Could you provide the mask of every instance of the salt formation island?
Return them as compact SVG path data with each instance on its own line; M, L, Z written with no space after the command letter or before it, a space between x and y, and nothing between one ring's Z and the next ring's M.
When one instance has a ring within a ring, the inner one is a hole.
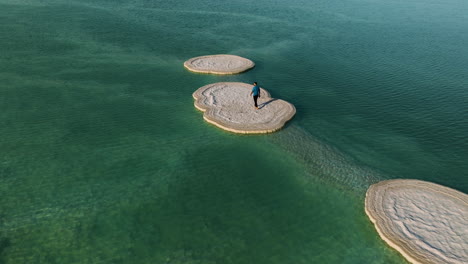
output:
M283 100L271 98L270 94L264 89L260 87L260 98L258 98L258 103L259 109L255 109L253 100L250 94L253 85L239 82L221 82L204 86L200 88L193 93L195 107L204 112L203 116L206 121L215 125L225 130L237 133L248 134L269 133L274 132L282 128L286 122L292 118L296 112L295 106Z
M243 72L248 70L254 67L256 65L250 60L239 56L222 54L220 55L213 55L203 56L192 58L188 60L184 63L184 67L191 71L201 73L224 74L235 74Z
M410 263L421 263L440 264L444 263L455 264L468 263L468 195L441 185L417 180L386 180L370 186L366 194L365 205L366 212L382 239L402 254Z

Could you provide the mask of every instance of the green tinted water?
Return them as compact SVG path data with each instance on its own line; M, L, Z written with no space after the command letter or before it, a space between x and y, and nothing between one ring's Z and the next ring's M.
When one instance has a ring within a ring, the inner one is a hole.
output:
M404 259L381 241L362 209L367 185L379 180L391 178L417 178L436 182L467 192L468 130L466 100L467 35L462 32L468 25L462 17L468 9L461 1L409 1L404 2L356 1L193 1L27 1L0 1L0 263L405 263ZM224 132L204 122L201 113L194 109L191 93L199 87L216 81L257 81L274 95L296 104L298 113L285 129L275 134L258 136L240 136ZM250 58L258 64L254 69L241 75L217 76L194 74L183 69L182 63L190 57L220 53L232 53Z

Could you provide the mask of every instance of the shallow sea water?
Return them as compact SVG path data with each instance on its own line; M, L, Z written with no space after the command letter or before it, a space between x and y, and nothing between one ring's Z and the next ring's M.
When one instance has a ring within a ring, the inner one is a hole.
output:
M364 192L372 182L394 178L427 179L468 193L468 116L467 99L468 37L466 33L468 6L460 0L363 1L279 1L269 0L247 1L175 1L26 1L0 0L0 263L353 263L407 263L404 259L381 240L364 213ZM243 136L227 133L203 121L202 114L193 107L192 93L201 86L218 81L258 82L274 96L287 100L296 106L298 115L281 131L271 135ZM255 69L239 75L219 76L190 73L182 67L184 60L195 56L221 53L237 54L256 61Z

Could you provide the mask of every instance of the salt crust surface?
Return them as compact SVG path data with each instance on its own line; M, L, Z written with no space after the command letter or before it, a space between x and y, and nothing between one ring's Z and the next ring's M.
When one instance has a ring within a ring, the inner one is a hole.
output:
M366 194L365 205L366 213L374 224L379 234L389 245L397 250L411 263L427 263L440 264L444 263L457 264L468 263L468 195L441 185L417 180L387 180L370 186Z
M203 56L192 58L188 60L184 63L184 67L194 72L204 73L221 74L235 74L243 72L248 70L254 67L256 65L250 60L239 56L233 55L222 54L218 55L213 55Z
M254 108L254 103L251 95L250 95L253 85L239 82L221 82L204 86L200 88L193 93L195 100L195 107L204 112L203 116L205 120L221 128L232 132L245 134L264 133L269 133L274 132L282 128L286 122L294 116L296 111L295 107L291 104L283 100L271 98L269 93L265 89L261 88L260 98L258 98L258 110Z

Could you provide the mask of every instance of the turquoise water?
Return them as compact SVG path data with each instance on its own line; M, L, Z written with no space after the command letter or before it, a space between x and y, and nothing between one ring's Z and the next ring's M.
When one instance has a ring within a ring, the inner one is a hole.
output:
M404 259L381 240L364 213L363 204L365 191L369 184L383 179L412 178L427 180L468 192L468 107L468 91L467 4L461 0L437 1L433 0L385 1L381 0L329 1L311 0L203 1L104 1L42 1L0 0L0 263L354 263L406 263ZM218 81L258 82L274 96L290 101L297 107L297 116L281 131L272 135L240 136L225 132L203 121L202 114L193 107L192 92L201 86ZM185 60L195 56L221 53L237 54L256 61L255 69L240 75L216 76L190 73L181 66Z

